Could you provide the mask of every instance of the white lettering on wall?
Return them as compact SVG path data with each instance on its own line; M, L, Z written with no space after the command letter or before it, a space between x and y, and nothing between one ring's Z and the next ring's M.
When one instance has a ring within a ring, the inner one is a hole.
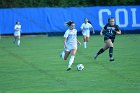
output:
M108 9L103 9L99 10L99 14L98 12L99 18L99 24L102 28L105 24L103 22L103 13L108 13L106 14L111 15L111 11Z
M128 13L126 9L117 9L115 13L116 19L116 24L120 26L121 27L127 27L128 25ZM122 24L120 23L120 19L125 19L124 20L124 24ZM124 16L120 16L120 14L119 16L120 12L124 13ZM123 17L124 18L122 18L122 17Z
M136 8L131 8L132 14L132 27L140 27L140 23L139 25L136 21L137 20L136 17Z

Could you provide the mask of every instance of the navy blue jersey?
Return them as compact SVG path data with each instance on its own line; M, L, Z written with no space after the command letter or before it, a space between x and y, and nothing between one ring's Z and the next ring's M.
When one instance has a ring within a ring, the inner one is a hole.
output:
M105 37L115 37L116 33L116 31L119 31L120 29L118 25L111 26L109 23L104 26L104 30L103 33Z

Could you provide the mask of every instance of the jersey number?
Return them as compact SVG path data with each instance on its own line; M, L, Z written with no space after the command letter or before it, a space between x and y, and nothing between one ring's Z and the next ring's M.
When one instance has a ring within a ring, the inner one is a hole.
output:
M112 34L112 29L111 30L110 28L109 33Z

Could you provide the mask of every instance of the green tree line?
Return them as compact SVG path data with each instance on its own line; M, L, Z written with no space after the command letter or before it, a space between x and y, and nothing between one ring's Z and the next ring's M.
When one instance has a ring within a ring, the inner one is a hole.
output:
M25 7L67 7L74 6L72 7L78 6L76 7L87 6L110 6L125 5L140 5L140 0L0 0L0 8L10 8Z

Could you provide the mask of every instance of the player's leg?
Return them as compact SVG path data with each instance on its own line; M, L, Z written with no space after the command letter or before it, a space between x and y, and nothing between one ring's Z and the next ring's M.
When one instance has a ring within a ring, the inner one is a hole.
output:
M95 59L106 50L108 49L108 45L105 43L104 47L100 49L94 57L94 59Z
M86 39L86 35L83 35L84 44L84 48L86 48L86 42L87 44Z
M67 60L68 57L70 53L70 50L66 49L65 50L61 52L60 57L65 60Z
M87 48L87 42L89 41L90 33L91 32L86 32L86 45L85 45Z
M89 37L86 37L86 42L90 41L89 40Z
M65 51L64 58L64 60L68 60L67 59L70 53L70 51Z
M89 41L90 33L91 32L87 32L86 35L86 42L88 42Z
M20 35L18 35L17 38L17 45L20 46Z
M67 71L71 70L71 67L74 61L75 55L77 51L77 49L72 49L71 52L71 56L69 60L68 67Z
M18 37L14 36L13 44L14 43L16 43L16 38Z
M103 52L109 48L108 44L109 40L110 39L104 38L104 44L105 44L103 48L100 49L94 57L95 60L98 56L99 55L103 53Z
M14 34L14 38L13 43L16 43L17 37L17 35L15 31Z
M111 39L108 40L109 53L110 61L114 61L113 54L113 44ZM113 41L114 41L114 40L113 39Z
M61 52L60 56L62 59L67 60L68 57L70 53L71 48L70 45L66 45L68 46L63 49L65 50Z

